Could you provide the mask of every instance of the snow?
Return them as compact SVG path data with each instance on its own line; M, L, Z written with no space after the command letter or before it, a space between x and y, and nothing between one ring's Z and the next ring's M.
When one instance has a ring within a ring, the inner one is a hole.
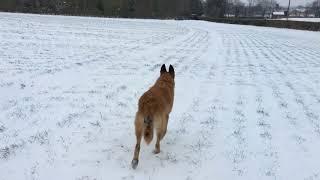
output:
M304 31L214 23L198 21L150 20L117 19L53 16L0 13L0 180L40 179L83 179L140 179L185 179L189 180L220 179L266 179L315 180L320 179L320 90L320 33ZM174 107L170 117L167 135L161 143L161 154L153 155L154 142L149 147L142 143L139 167L132 171L131 164L135 142L134 127L133 123L138 99L154 82L159 74L162 63L173 64L176 70L176 83Z
M289 18L289 20L294 21L298 21L313 22L320 22L320 18ZM287 20L287 18L281 18L283 19L279 19L282 20Z

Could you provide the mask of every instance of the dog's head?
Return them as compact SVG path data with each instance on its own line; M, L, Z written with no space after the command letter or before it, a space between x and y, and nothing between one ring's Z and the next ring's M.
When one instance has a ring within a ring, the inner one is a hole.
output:
M163 64L160 71L160 76L165 77L169 77L173 79L174 81L175 76L175 72L173 67L171 64L169 67L169 73L166 69L166 68L165 64Z

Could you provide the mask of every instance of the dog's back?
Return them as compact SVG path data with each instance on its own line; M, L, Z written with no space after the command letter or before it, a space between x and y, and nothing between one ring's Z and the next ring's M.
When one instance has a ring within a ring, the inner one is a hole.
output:
M153 129L156 129L157 140L155 149L154 153L160 153L160 141L166 134L169 115L171 111L173 106L174 96L174 88L175 84L174 79L175 75L173 67L170 65L168 73L166 70L165 65L163 65L160 72L160 76L156 82L148 91L143 94L139 100L138 107L138 111L136 115L135 124L135 128L137 140L134 156L132 163L132 167L136 168L138 164L138 158L140 150L140 144L142 135L148 145L153 139Z
M139 109L137 110L145 116L148 116L165 113L165 114L169 114L171 111L173 105L174 95L174 81L170 76L170 74L164 74L160 76L156 82L148 91L143 94L139 100L139 105L138 103Z
M148 91L143 94L139 100L138 109L138 113L144 117L144 127L145 125L144 134L144 138L147 144L151 143L153 136L153 131L154 127L158 131L165 131L168 119L166 116L168 116L172 109L174 97L174 81L170 74L162 74L155 83Z

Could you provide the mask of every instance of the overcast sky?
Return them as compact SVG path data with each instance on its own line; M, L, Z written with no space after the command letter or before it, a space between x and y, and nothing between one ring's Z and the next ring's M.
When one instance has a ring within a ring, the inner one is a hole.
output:
M306 5L306 4L311 2L314 0L291 0L291 5L293 6L302 5ZM279 4L283 6L287 6L289 1L290 0L278 0L276 1L280 3Z

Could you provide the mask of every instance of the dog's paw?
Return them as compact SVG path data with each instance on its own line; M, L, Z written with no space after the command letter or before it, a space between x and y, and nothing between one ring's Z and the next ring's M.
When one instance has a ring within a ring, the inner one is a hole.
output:
M139 161L140 160L133 159L131 164L133 169L136 169L138 165Z

